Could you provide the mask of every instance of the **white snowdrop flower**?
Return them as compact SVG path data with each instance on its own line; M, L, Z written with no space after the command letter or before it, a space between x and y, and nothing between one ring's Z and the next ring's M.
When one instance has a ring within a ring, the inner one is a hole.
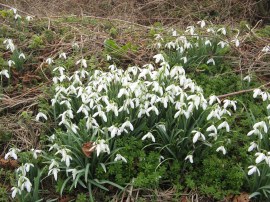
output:
M19 14L15 14L14 18L16 19L14 20L21 19L21 16Z
M244 77L243 80L248 82L249 84L251 81L251 77L252 76L248 75Z
M207 45L212 46L212 44L210 40L206 40L205 43L206 47Z
M240 42L239 39L236 38L231 41L234 42L236 47L239 47L240 46Z
M2 70L1 72L0 70L0 75L4 75L6 78L10 78L8 71L9 70Z
M106 55L106 57L107 61L113 60L112 59L112 57L110 55Z
M48 175L48 176L52 174L53 174L55 181L57 181L57 177L58 173L60 170L59 168L53 168L49 170Z
M268 93L266 92L262 92L261 95L263 101L266 101L268 98Z
M250 143L250 147L248 148L248 152L250 152L257 148L258 150L258 146L254 141Z
M71 122L70 127L71 131L76 134L79 132L77 131L79 128L76 124L72 123Z
M42 151L42 150L31 149L32 155L33 153L33 158L36 159L37 159L38 156L37 155L43 152Z
M259 94L260 96L262 92L261 89L254 89L253 92L253 98L256 98Z
M221 33L223 33L221 34L226 35L226 30L223 26L223 28L220 28L216 31Z
M13 60L9 60L8 62L8 66L11 67L11 66L16 64L15 63Z
M85 59L81 59L77 61L76 64L76 65L80 64L85 68L87 68L87 61Z
M208 28L207 31L208 33L212 33L215 34L215 30L212 28Z
M179 36L178 35L176 30L172 30L172 36L177 37L175 36Z
M189 26L187 27L185 32L188 32L192 35L194 35L195 29L195 27L193 26Z
M28 16L27 15L26 20L29 21L33 20L33 16Z
M68 169L66 170L68 174L70 171L72 173L72 177L74 181L77 175L78 174L82 171L78 171L77 169ZM76 186L75 187L76 189Z
M101 139L101 141L100 139L96 145L97 156L99 156L101 152L105 152L103 153L107 152L105 153L110 154L110 150L108 144L106 144L104 139Z
M26 187L27 192L30 192L32 187L32 185L30 181L27 177L23 176L24 180L24 181L21 186L22 191L24 187L25 189Z
M116 154L116 156L114 160L115 161L122 161L126 163L127 163L126 157L125 159L122 155L118 154Z
M46 120L48 119L46 115L44 113L40 112L39 112L36 117L36 121L40 121L40 118L42 118Z
M2 43L6 45L6 49L11 51L12 53L15 49L15 45L13 44L13 40L11 39L5 39L7 40L3 40L5 41Z
M205 141L205 137L201 132L194 130L191 132L196 134L193 136L193 143L195 144L199 139L199 138L203 140L204 141Z
M21 196L21 190L17 187L12 187L11 189L12 191L12 195L11 193L12 198L16 198L15 197L18 192Z
M47 64L49 65L55 62L54 61L52 58L47 58L46 61Z
M16 160L17 160L17 153L21 151L20 150L16 148L10 148L8 153L5 155L4 159L6 160L10 157L11 157Z
M57 168L59 167L59 163L54 159L51 159L51 162L49 166L49 170L50 170L54 167L58 167Z
M67 59L67 56L65 52L62 52L59 56L59 58L66 59Z
M220 130L218 129L226 128L226 132L229 132L230 131L230 127L228 123L226 122L228 121L225 121L223 122L219 125L217 129Z
M121 127L122 128L124 128L129 127L132 132L134 129L134 128L130 121L127 121L123 123Z
M268 105L267 106L267 110L270 110L270 104ZM270 118L269 116L268 119Z
M219 104L221 102L219 98L217 96L213 95L212 94L209 98L209 105L212 105L216 100Z
M100 111L96 112L94 115L93 113L93 117L100 116L102 118L104 122L107 122L107 117L105 113L106 112Z
M116 134L117 136L118 134L119 128L113 125L109 127L108 130L109 131L111 132L111 138L114 138Z
M226 153L226 150L224 146L221 146L216 149L217 152L222 151L223 155L227 154Z
M146 138L153 140L151 141L154 142L155 142L155 138L151 132L148 132L147 134L142 137L143 142Z
M211 59L208 59L207 63L206 61L207 64L212 63L214 66L215 64L215 62L213 58L209 58Z
M155 40L163 40L162 36L159 34L155 34L154 37L155 35Z
M269 45L262 48L264 49L260 50L265 53L266 53L270 52L270 46Z
M75 49L79 49L80 48L78 43L76 42L75 41L72 45L72 48Z
M251 175L257 172L258 174L258 176L260 176L260 172L258 168L256 166L252 165L247 168L249 168L248 175Z
M234 101L225 99L223 102L225 104L223 106L225 110L228 106L232 106L235 112L237 108L236 105L237 101Z
M198 21L197 24L202 28L204 28L206 24L204 20L200 20L202 21Z
M158 54L152 57L155 59L155 63L164 62L165 60L162 54Z
M187 57L183 57L179 59L182 60L183 60L184 64L187 63Z
M250 136L254 134L259 136L260 138L261 139L262 139L262 135L260 131L258 129L254 129L250 131L247 135L248 136Z
M259 122L255 124L254 124L253 128L256 129L263 129L266 134L268 130L266 123L265 122L265 121L260 121L262 122Z
M254 155L257 156L256 161L255 159L256 164L258 164L266 159L266 157L264 153L261 153L259 152Z
M217 45L221 47L221 48L225 48L223 47L227 46L227 43L223 41L220 41Z
M69 154L68 156L68 152L71 152L69 151L71 150L67 149L64 148L59 150L54 154L56 155L60 153L62 156L61 162L65 162L67 167L71 166L70 165L70 160L72 160L72 158Z
M29 172L31 167L34 167L34 165L30 163L26 163L24 164L24 168L27 174L27 172Z
M146 111L146 113L150 114L149 113L149 112L154 111L157 116L159 113L159 112L156 106L152 105L154 106L149 107Z
M190 163L193 163L193 155L187 155L185 158L185 160L189 160Z
M214 137L216 141L217 137L217 130L215 126L213 125L209 126L206 130L208 132L213 132L208 135L208 136L213 137Z
M17 9L16 8L12 8L9 10L13 11L14 15L15 14L17 13Z

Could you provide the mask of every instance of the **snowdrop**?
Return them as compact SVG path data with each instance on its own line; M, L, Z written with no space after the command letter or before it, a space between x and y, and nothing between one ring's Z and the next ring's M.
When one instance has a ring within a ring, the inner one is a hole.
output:
M219 33L219 32L223 34L223 35L227 35L225 34L227 33L225 28L223 27L224 28L220 28L216 31Z
M216 149L217 152L221 151L223 154L224 156L226 154L226 150L224 146L221 146Z
M185 160L189 160L190 163L193 163L193 155L187 155L185 158Z
M227 43L223 41L220 41L217 45L221 47L221 48L225 48L223 47L227 46Z
M194 144L200 139L204 141L206 140L204 135L200 132L195 130L193 130L192 133L195 133L193 137L193 142Z
M155 142L155 138L151 132L149 132L143 136L142 139L143 141L147 138L152 140L152 142Z
M72 151L68 150L70 149L63 148L59 150L55 153L55 155L59 154L63 155L62 156L61 162L65 162L67 167L71 166L70 165L70 160L72 160L72 157L69 155L67 154Z
M249 84L251 81L251 77L252 76L248 75L244 77L243 80L248 82Z
M17 158L17 153L21 152L20 151L20 149L14 148L10 148L8 153L6 154L5 155L4 159L6 160L10 157L11 157L16 160L17 160L18 156Z
M257 156L256 161L255 159L256 164L258 164L265 160L266 158L265 154L263 153L258 152L254 155Z
M213 63L211 64L215 65L215 62L213 58L209 58L211 59L208 59L206 63L208 64Z
M202 28L204 28L206 24L204 20L200 20L202 21L198 21L197 24Z
M8 66L11 67L13 66L11 65L15 65L15 62L13 60L9 60L8 62Z
M83 59L78 60L76 63L76 65L81 64L82 67L87 68L87 61L86 60L82 58Z
M27 15L26 20L29 21L33 20L33 16L28 16Z
M110 150L108 144L106 144L104 139L101 139L101 141L100 139L96 145L97 156L99 156L101 152L105 152L103 153L107 152L105 153L110 154Z
M213 95L212 94L209 98L209 105L211 105L215 102L217 101L219 104L221 102L219 98L217 96Z
M37 159L38 155L38 154L42 153L42 150L31 149L32 155L33 153L33 158L36 159Z
M162 54L158 54L152 57L155 59L155 63L163 62L165 60Z
M126 157L125 159L122 155L118 154L116 154L116 156L114 160L115 161L122 161L126 163L127 163Z
M15 20L21 19L21 16L19 14L15 14L14 19L15 17Z
M267 133L268 129L266 124L265 121L260 121L262 122L259 122L255 124L254 124L253 128L256 130L257 129L263 129L264 133Z
M226 122L228 121L225 121L221 123L217 128L218 129L226 128L226 132L229 132L230 131L230 127L228 123Z
M7 40L3 40L5 41L2 43L6 45L6 49L12 51L10 52L14 52L15 48L15 44L14 46L13 41L12 39L5 39Z
M269 53L270 51L270 46L269 45L262 48L264 49L260 50L265 53Z
M49 170L48 175L48 176L52 174L53 174L55 181L57 181L58 173L59 171L60 173L60 169L58 168L53 168Z
M0 75L4 75L6 78L10 78L10 76L8 72L8 70L2 70L1 72L0 70Z
M42 118L46 120L48 119L46 115L44 114L45 113L39 112L36 117L36 121L40 121L41 117Z
M17 187L12 187L11 189L12 191L12 195L11 193L12 198L15 198L17 193L19 193L21 196L21 189Z
M49 65L55 62L54 61L52 58L47 58L46 61L47 64Z
M59 58L66 59L67 59L67 56L65 52L62 52L59 56Z
M252 165L247 168L249 168L248 175L251 175L257 172L258 176L260 176L260 172L258 168L256 166Z
M250 147L248 148L248 152L250 152L254 150L254 149L258 149L258 146L254 141L250 143Z

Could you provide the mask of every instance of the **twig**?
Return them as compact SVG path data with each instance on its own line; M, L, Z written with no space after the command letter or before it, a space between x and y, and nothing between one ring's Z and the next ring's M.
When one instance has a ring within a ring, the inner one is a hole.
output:
M251 89L241 90L239 91L226 94L217 96L219 99L225 98L228 97L237 95L245 93L254 91L254 90L258 88L253 88ZM260 88L265 87L269 85L270 85L270 82L269 82L265 84L260 86L261 87L257 87Z

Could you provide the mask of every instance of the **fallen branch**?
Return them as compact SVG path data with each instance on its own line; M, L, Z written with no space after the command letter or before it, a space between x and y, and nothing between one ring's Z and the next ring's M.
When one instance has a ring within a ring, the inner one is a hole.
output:
M265 84L260 86L260 87L250 89L242 90L239 91L226 94L217 96L219 99L225 98L228 97L237 95L245 93L251 92L258 88L266 87L266 86L270 85L270 82L269 82Z

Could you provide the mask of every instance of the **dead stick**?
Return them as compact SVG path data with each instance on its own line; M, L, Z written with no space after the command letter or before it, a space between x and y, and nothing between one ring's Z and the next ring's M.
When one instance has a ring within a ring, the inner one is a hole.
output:
M248 89L239 91L226 94L217 96L219 99L220 99L232 96L241 94L254 91L254 90L258 88L251 88L253 89ZM269 85L270 85L270 82L269 82L265 84L260 86L261 87L257 87L260 88L265 87Z

